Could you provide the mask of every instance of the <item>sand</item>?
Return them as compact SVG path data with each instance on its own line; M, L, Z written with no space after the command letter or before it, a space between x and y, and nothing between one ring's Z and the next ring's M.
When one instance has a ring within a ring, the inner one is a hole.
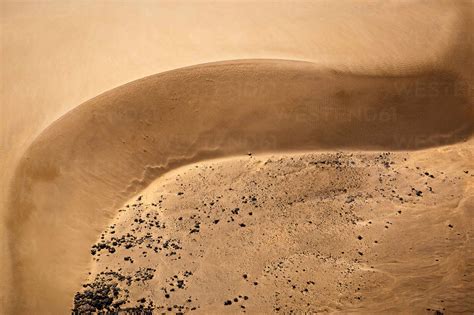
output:
M459 82L444 73L406 77L366 77L335 72L308 63L272 60L249 60L195 66L148 77L101 95L75 109L46 129L26 152L16 173L10 207L14 210L7 221L12 237L15 296L33 296L24 303L25 308L48 309L65 304L82 276L77 272L88 264L89 256L78 256L77 251L86 252L100 230L114 214L122 201L135 194L157 177L176 167L205 159L240 154L305 150L370 149L407 150L467 141L472 133L472 114L468 94L422 94L400 93L400 87L404 90L417 83L453 86ZM97 217L97 209L102 209L102 215Z
M474 269L472 234L473 181L472 142L467 146L452 146L409 153L367 152L320 153L237 157L185 166L163 176L119 209L117 215L91 249L92 265L83 289L75 296L75 310L121 309L179 313L216 314L246 312L250 314L335 312L382 313L425 313L469 314L474 308Z
M0 309L3 313L38 314L64 313L71 309L73 297L91 267L90 246L117 215L117 209L162 175L178 167L208 159L255 153L313 151L416 150L454 145L459 152L469 151L472 132L472 43L469 32L472 25L472 2L462 2L363 4L348 1L332 4L328 2L290 4L286 3L243 4L211 3L139 3L135 6L125 3L29 3L2 1L1 6L1 122L0 127L1 215L1 290ZM240 60L205 64L166 72L162 71L208 62L236 59ZM460 169L450 168L453 179ZM424 151L429 160L434 151ZM452 157L453 166L462 158Z

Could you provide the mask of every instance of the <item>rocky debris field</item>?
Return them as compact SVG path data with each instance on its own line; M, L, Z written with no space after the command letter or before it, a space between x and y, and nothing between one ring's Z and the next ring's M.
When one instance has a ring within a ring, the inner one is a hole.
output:
M465 190L473 180L473 165L467 165L453 176L444 169L446 162L430 163L421 154L385 153L319 153L272 156L253 156L190 165L165 175L119 210L117 216L91 248L92 265L87 279L74 297L73 314L102 313L162 313L166 314L203 313L291 313L336 311L347 312L374 312L407 311L441 314L445 312L467 312L474 309L473 298L466 293L472 288L473 260L466 253L472 242L469 238L472 228L459 205L465 201Z

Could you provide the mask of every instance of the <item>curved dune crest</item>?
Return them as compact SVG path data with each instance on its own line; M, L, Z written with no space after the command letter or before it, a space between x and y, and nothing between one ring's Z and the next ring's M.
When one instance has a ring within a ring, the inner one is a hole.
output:
M19 313L34 309L42 313L63 311L70 303L70 298L80 280L80 272L89 262L88 249L116 208L158 176L175 167L208 158L253 152L335 149L378 149L393 150L416 149L463 141L472 135L473 112L466 83L452 73L435 71L411 76L395 77L351 75L320 68L311 63L275 60L249 60L208 64L180 69L144 78L103 94L81 105L54 123L39 136L24 155L14 179L9 209L10 244L13 255L15 294L23 303L15 303Z

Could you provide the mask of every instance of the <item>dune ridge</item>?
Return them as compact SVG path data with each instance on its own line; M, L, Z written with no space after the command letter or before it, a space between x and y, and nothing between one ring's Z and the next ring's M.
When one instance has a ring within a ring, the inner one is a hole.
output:
M105 93L79 106L48 127L34 142L25 153L15 174L11 189L8 218L10 248L12 252L14 312L21 313L34 309L43 313L63 311L68 305L81 276L77 270L84 270L89 262L88 248L119 206L162 174L173 168L201 160L239 154L304 150L412 150L465 141L472 136L473 115L468 83L463 77L441 70L406 76L370 76L341 73L306 62L275 60L246 60L207 64L170 71L141 79Z

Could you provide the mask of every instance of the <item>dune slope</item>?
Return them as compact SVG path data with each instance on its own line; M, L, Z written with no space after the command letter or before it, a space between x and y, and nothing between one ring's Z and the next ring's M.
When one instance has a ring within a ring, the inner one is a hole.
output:
M12 184L8 218L9 237L12 260L15 303L11 303L19 313L34 309L43 313L64 312L89 260L89 246L114 214L114 210L158 176L175 167L204 159L251 152L335 149L413 149L463 141L471 136L473 115L470 97L464 88L468 83L453 73L435 70L408 76L369 76L340 73L319 67L311 63L274 60L248 60L194 66L147 77L105 93L79 106L46 129L28 149L18 167Z

